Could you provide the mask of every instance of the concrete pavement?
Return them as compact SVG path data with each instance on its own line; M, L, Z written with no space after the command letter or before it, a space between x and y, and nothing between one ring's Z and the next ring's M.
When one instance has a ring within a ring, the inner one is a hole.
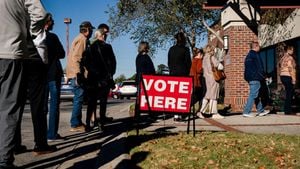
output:
M22 131L23 143L30 151L15 156L15 165L25 168L39 168L64 169L68 168L89 169L99 168L102 169L110 169L114 168L123 169L127 169L126 162L130 159L126 145L127 132L130 128L129 107L134 101L129 102L111 102L108 111L109 116L114 117L114 122L106 126L104 133L97 130L87 133L75 133L69 131L70 128L69 123L72 105L64 105L61 113L59 133L67 138L65 141L48 143L58 147L58 151L50 154L38 156L33 156L31 150L33 147L33 132L30 113L25 113L23 117L22 126ZM246 118L238 113L230 113L223 119L195 119L195 127L196 131L229 131L266 134L277 133L291 135L300 135L300 115L283 115L271 114L262 117ZM168 130L173 132L186 131L188 122L174 122L170 115L168 116L162 116L156 121L149 120L148 117L142 116L141 120L144 124L140 126L145 130L150 131L157 131ZM193 128L191 120L190 132ZM83 112L86 112L86 106L84 106Z

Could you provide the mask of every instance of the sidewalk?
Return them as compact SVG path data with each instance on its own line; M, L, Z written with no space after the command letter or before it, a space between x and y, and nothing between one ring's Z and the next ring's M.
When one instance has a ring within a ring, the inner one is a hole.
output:
M122 103L121 106L113 105L107 110L109 115L115 118L114 123L108 124L104 133L97 130L87 133L79 133L69 132L69 127L70 111L63 110L61 113L59 133L67 139L61 142L51 142L49 144L58 146L58 151L53 153L36 157L32 155L31 149L33 146L33 138L31 118L30 113L25 113L23 118L22 129L23 143L30 151L16 156L15 164L24 168L36 168L67 169L65 168L92 169L96 168L105 169L111 169L115 168L122 169L126 169L126 162L129 158L125 143L127 135L129 113L128 108L131 103ZM230 131L252 133L260 133L265 134L278 133L290 135L300 135L300 115L283 115L271 114L263 117L245 118L240 114L231 113L224 119L199 119L195 120L196 131ZM160 119L152 123L148 123L143 129L149 131L168 130L174 132L187 131L187 122L175 122L172 118L164 119ZM193 131L192 121L190 127L191 135ZM84 113L86 107L84 107Z

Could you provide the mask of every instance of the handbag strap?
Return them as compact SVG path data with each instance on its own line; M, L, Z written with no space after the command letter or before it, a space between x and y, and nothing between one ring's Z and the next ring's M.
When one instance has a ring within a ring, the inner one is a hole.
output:
M215 71L214 67L216 66L213 65L212 58L214 56L210 56L210 60L211 68L213 72Z

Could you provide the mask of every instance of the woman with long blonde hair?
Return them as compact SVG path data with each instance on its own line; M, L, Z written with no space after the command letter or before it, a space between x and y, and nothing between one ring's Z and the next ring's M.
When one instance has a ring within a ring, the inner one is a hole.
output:
M215 81L212 70L212 66L216 67L221 70L222 68L223 70L223 65L219 62L215 56L214 47L210 45L207 45L204 49L203 67L203 71L205 80L206 87L206 91L202 104L200 111L200 112L196 113L199 118L204 118L203 113L206 113L207 107L209 104L209 113L207 114L212 114L212 118L220 119L225 117L221 116L218 112L217 105L217 100L219 97L219 83Z

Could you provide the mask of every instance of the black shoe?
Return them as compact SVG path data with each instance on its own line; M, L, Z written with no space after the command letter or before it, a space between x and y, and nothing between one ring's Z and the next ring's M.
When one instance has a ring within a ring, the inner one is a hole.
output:
M85 132L89 132L93 130L93 128L89 126L86 126L85 128Z
M24 153L27 151L27 147L24 145L17 145L14 149L14 151L15 155L19 154Z
M105 122L112 122L113 121L113 117L109 117L105 116L106 117L100 118L100 121Z
M43 146L39 146L41 147L35 146L33 150L33 155L36 156L46 154L51 153L57 150L56 146L52 146L47 145Z
M4 166L0 165L0 169L21 169L21 168L16 166L12 164L8 165L6 165Z

